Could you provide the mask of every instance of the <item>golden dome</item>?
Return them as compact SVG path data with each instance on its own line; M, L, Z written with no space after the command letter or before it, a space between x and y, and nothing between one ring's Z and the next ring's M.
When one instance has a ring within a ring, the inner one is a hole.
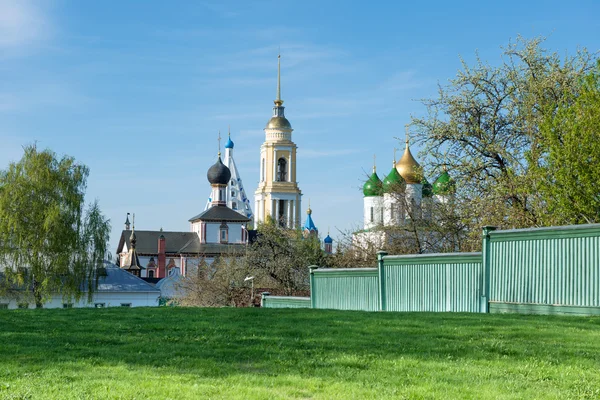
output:
M288 130L292 128L290 122L285 117L281 116L275 116L270 119L265 128L266 129L288 129Z
M410 184L417 184L421 182L422 176L419 163L415 159L412 154L409 147L408 142L407 142L405 151L403 155L400 160L396 164L396 169L405 181Z

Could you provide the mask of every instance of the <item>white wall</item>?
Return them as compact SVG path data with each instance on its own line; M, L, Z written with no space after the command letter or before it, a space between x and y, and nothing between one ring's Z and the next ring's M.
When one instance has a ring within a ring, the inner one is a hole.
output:
M67 301L73 303L73 307L78 308L95 307L95 303L104 303L105 307L119 307L123 303L130 303L132 307L137 307L158 306L158 300L160 296L160 292L98 292L94 294L93 301L88 303L87 294L84 294L84 297L78 301ZM44 304L44 308L63 308L63 304L67 302L59 296L53 296L51 300ZM8 309L17 309L19 302L13 299L0 298L0 304L9 304ZM35 304L31 302L28 308L35 308Z

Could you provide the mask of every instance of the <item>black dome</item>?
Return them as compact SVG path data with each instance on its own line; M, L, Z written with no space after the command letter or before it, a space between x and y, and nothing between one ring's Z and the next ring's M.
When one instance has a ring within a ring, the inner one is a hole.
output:
M220 155L217 162L208 169L207 176L208 181L212 184L220 184L227 185L231 177L231 173L228 167L223 164L221 160Z

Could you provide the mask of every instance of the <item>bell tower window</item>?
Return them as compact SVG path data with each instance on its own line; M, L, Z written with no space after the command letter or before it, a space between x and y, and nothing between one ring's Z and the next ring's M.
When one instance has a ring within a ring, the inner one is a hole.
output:
M288 181L287 180L287 160L283 157L278 159L277 166L277 181L282 182Z

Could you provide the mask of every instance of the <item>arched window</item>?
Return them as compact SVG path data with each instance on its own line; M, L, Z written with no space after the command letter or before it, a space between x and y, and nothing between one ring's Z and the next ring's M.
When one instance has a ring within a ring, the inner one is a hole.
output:
M263 157L261 167L261 182L265 180L265 160Z
M232 202L232 208L233 210L237 210L237 202Z
M220 243L228 243L228 226L224 221L220 226L219 235Z
M287 181L287 161L284 157L280 158L279 159L277 163L277 181L283 182Z
M150 278L154 278L154 270L149 270L148 273L148 277Z
M374 211L373 207L370 207L370 222L374 222Z

